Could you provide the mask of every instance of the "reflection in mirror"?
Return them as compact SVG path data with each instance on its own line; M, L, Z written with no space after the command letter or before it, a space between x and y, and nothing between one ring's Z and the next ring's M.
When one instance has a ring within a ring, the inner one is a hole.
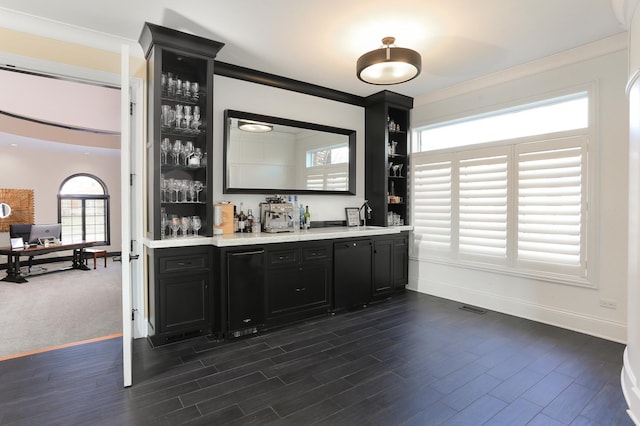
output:
M352 130L232 110L225 110L224 149L224 193L310 193L355 194L355 154L356 132ZM255 124L243 129L246 122Z
M10 216L11 214L11 208L9 204L5 203L0 203L0 219L4 219Z

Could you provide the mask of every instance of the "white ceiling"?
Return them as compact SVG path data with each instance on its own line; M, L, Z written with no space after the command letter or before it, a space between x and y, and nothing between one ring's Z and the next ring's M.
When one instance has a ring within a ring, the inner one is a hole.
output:
M113 0L98 2L81 0L0 0L1 7L137 41L144 22L148 21L226 43L218 56L219 60L359 95L366 96L384 88L415 97L595 41L625 31L614 15L610 0L396 0L329 0L315 1L291 0ZM423 58L423 73L413 81L393 86L370 86L355 77L355 62L361 54L379 47L381 38L388 35L396 37L396 45L418 50Z

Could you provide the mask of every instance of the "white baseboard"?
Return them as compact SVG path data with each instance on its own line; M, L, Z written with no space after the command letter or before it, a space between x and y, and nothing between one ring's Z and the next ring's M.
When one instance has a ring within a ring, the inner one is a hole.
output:
M515 316L571 330L620 343L626 344L627 334L627 323L612 321L597 317L558 309L553 307L482 291L429 280L420 280L415 276L410 276L407 288L419 292L480 307L498 312Z
M628 407L627 413L634 423L636 425L640 425L639 418L640 420L640 391L628 357L628 348L626 348L624 352L623 361L623 368L621 374L621 384L624 396Z

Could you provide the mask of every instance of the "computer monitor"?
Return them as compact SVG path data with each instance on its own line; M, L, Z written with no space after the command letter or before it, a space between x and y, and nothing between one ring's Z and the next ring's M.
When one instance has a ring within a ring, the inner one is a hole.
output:
M61 233L61 224L36 224L32 225L29 237L29 244L40 243L47 239L51 239L55 238L60 239Z

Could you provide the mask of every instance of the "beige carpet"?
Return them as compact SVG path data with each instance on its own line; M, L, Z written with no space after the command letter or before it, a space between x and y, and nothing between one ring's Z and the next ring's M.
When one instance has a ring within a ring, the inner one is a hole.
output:
M88 271L71 270L27 277L28 283L18 284L0 281L0 358L8 356L115 334L122 332L121 311L121 264L109 257L107 268L104 268L104 259L98 259L97 269ZM70 265L70 262L40 265L48 270L53 270ZM41 266L37 265L33 268L35 273ZM5 271L1 270L0 277L4 277ZM89 260L89 266L93 268L93 261Z

